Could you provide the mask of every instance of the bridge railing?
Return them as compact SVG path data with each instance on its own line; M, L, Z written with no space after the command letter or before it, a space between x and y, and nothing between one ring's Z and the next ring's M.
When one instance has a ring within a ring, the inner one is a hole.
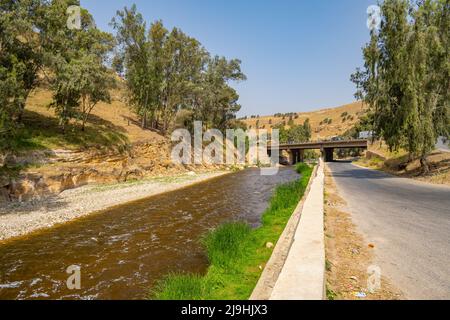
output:
M279 145L283 145L283 146L287 145L310 144L317 144L333 142L339 143L340 142L367 142L370 140L368 139L359 139L352 138L348 139L334 139L316 140L304 142L296 142L290 141L286 143L279 143ZM269 140L267 142L268 146L270 146L272 142L273 141Z

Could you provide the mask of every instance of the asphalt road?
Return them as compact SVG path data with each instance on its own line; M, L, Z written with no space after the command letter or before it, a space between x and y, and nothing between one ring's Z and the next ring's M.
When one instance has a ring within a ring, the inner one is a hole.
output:
M328 163L332 172L340 194L346 200L348 212L352 214L353 221L369 243L375 244L375 263L382 269L382 274L390 279L392 283L403 292L408 299L450 299L450 187L433 185L396 177L377 171L360 168L349 163L343 162Z
M438 142L436 145L436 149L437 149L444 152L450 152L449 142L445 139L443 137L439 137Z

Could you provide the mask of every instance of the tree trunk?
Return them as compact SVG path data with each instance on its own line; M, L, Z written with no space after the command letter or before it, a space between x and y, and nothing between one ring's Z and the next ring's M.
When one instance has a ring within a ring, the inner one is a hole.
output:
M23 116L25 108L25 103L19 103L19 111L17 117L17 122L22 123L23 119Z
M84 132L85 132L85 125L88 119L89 115L90 114L86 114L83 116L82 123L82 127L81 131Z
M422 155L420 159L421 166L422 170L422 174L425 175L429 174L430 171L429 166L426 155Z
M408 158L407 162L408 164L412 162L414 159L414 157L412 153L410 151L408 154Z
M142 124L141 122L142 129L145 129L146 127L146 121L147 115L147 111L144 111L144 113L142 117Z

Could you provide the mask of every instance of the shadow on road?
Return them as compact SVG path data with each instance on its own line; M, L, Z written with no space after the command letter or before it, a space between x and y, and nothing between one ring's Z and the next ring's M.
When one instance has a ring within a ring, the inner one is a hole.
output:
M399 179L399 177L382 172L374 170L370 170L361 168L351 165L353 161L349 160L339 160L328 163L332 170L334 177L338 177L360 179L365 179L369 180L374 179Z

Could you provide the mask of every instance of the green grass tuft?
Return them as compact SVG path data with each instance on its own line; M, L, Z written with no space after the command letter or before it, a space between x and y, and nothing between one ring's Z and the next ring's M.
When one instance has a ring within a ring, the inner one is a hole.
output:
M155 287L151 293L154 299L161 300L186 300L190 299L197 300L201 299L205 291L204 285L204 281L202 276L193 274L169 274L161 281L157 283Z
M337 295L332 289L327 286L326 293L327 299L330 300L335 300L337 297Z
M211 232L204 238L203 243L207 253L210 264L226 268L233 268L233 264L229 264L239 259L243 256L245 248L243 245L251 232L251 228L245 223L237 222L235 223L228 223L221 226Z
M160 300L245 300L249 298L259 279L263 269L272 254L272 249L266 247L267 242L276 243L305 191L312 173L312 168L305 164L298 164L296 168L301 175L299 180L276 187L268 208L262 217L262 226L252 230L247 224L240 222L227 223L219 227L205 236L202 241L207 253L210 263L207 273L203 276L180 274L171 274L159 281L150 293L150 298Z

